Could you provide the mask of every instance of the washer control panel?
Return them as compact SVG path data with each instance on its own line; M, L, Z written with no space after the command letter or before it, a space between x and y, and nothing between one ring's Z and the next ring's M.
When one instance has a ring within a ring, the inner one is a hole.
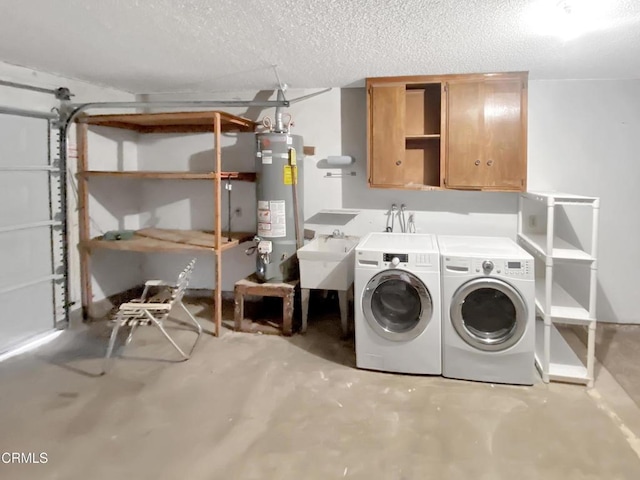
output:
M409 258L408 254L390 253L384 253L383 256L383 262L393 262L395 258L399 259L395 262L395 264L402 263L408 263L409 259Z
M358 252L356 258L356 266L367 266L389 268L394 268L396 267L408 269L412 268L429 269L434 269L439 270L439 258L432 253L413 252L409 253L377 252Z

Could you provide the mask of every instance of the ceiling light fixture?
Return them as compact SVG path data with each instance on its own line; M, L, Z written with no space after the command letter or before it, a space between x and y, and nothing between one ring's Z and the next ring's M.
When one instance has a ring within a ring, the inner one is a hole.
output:
M574 39L587 33L603 29L609 26L609 14L612 1L608 0L537 0L531 3L525 14L526 22L532 31L538 34L557 37L566 41Z

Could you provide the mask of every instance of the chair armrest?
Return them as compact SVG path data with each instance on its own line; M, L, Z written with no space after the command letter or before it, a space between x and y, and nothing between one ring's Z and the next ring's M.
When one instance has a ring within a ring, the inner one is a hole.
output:
M176 286L170 283L160 280L149 280L145 282L144 289L141 298L137 300L140 301L145 302L147 298L149 291L150 287L168 287L173 288Z
M173 286L173 284L171 284L162 280L149 280L145 282L145 286Z
M129 303L124 303L120 305L119 310L165 310L171 310L173 304L167 303L145 303L127 302Z

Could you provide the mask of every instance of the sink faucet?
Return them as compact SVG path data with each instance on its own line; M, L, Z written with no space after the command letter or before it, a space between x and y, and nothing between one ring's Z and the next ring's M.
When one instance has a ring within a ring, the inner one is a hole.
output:
M344 238L345 236L344 232L342 232L338 229L335 229L330 236L332 238Z

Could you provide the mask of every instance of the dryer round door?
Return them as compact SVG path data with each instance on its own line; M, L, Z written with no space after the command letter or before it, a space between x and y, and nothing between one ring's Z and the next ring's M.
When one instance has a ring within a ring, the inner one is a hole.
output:
M393 341L407 341L415 338L423 332L431 319L433 312L433 303L430 293L422 281L409 272L398 270L387 270L378 273L366 284L362 299L364 315L371 328L381 337Z
M509 284L499 279L491 278L478 278L463 284L455 293L451 301L450 314L451 321L458 335L468 344L478 349L486 351L499 351L508 349L517 343L526 332L528 313L527 306L519 292Z

